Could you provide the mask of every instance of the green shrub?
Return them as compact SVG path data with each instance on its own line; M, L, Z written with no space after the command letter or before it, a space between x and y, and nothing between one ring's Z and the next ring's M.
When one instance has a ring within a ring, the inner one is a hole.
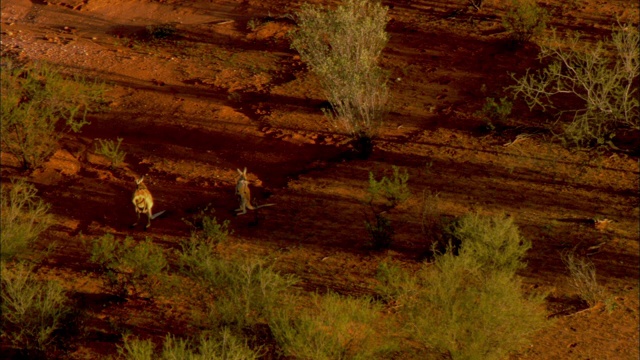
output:
M526 266L522 259L532 245L530 241L522 237L512 218L505 216L482 216L476 213L472 213L464 216L453 223L449 231L455 242L461 244L458 253L458 258L468 269L477 269L483 273L489 274L499 272L514 274L518 270Z
M123 243L119 243L112 234L107 234L94 240L91 246L91 262L100 265L107 278L109 286L115 294L125 297L132 295L138 295L143 291L149 292L153 296L158 292L162 292L162 286L166 284L167 276L166 271L168 263L161 247L155 244L148 238L143 242L136 243L132 238L126 237Z
M334 293L328 293L324 295L313 294L309 304L295 313L289 308L279 309L270 320L270 327L277 342L285 356L300 359L324 359L328 360L341 359L371 359L386 354L389 349L388 342L381 341L375 337L375 331L374 322L381 317L381 306L368 298L345 297Z
M169 333L165 338L161 352L155 351L155 345L149 340L140 340L127 337L124 340L124 344L118 348L119 354L128 360L149 360L153 359L172 360L258 360L260 354L249 347L246 342L234 335L230 330L225 328L220 331L216 331L211 337L204 334L200 335L198 341L194 341L183 339L179 339Z
M255 259L242 259L226 260L219 257L207 246L184 246L179 255L179 262L184 274L200 283L216 300L205 299L203 303L207 325L216 327L229 326L236 328L244 328L254 325L265 318L281 301L281 299L288 289L298 281L292 276L279 274L259 260Z
M37 189L32 185L22 180L12 181L10 186L4 183L1 186L0 231L0 258L3 262L9 260L19 254L24 252L37 238L40 234L50 226L52 222L51 216L48 214L49 206L36 196Z
M377 290L387 302L394 302L401 320L406 326L406 335L425 346L437 349L453 359L501 359L522 346L533 333L545 325L544 294L525 295L514 272L524 266L522 257L531 244L520 237L517 229L510 219L503 217L484 217L472 214L463 217L451 226L450 235L458 238L460 242L457 252L450 246L442 253L435 252L434 265L425 263L417 273L411 274L398 267L384 263L379 267L377 278L380 284Z
M71 309L65 291L56 281L38 281L34 279L33 267L22 263L18 263L10 267L3 262L1 266L2 278L1 306L2 326L2 334L12 345L29 352L34 351L45 352L55 339L57 330L61 329L71 313Z
M492 130L496 129L496 125L503 125L506 121L511 113L513 104L507 97L499 98L499 102L496 102L494 98L487 98L484 105L482 109L475 114L481 117L486 121L488 127Z
M312 72L316 74L332 108L324 112L337 129L347 132L363 146L372 147L370 141L377 133L387 111L388 90L386 84L388 75L378 65L378 59L389 38L384 29L388 20L386 7L376 0L345 0L343 4L331 9L316 5L304 4L296 14L296 18L299 28L291 33L292 47L300 53L301 59L308 64ZM370 149L358 149L362 151L370 151Z
M541 44L541 58L548 62L547 66L535 72L527 74L521 78L511 77L518 83L508 88L517 96L523 98L531 109L537 108L550 112L561 120L569 120L562 130L562 139L568 145L583 147L598 145L610 145L617 130L623 128L640 129L639 99L637 94L640 65L640 39L638 30L633 26L620 26L613 31L611 41L599 41L595 44L583 42L579 35L561 38L554 31L549 40Z
M2 150L18 157L25 169L32 169L42 164L58 147L58 141L65 132L78 132L87 123L86 115L96 103L102 101L104 85L96 83L92 83L80 77L76 76L66 79L52 66L45 63L39 63L23 66L3 57L1 69L1 136Z
M420 284L415 276L395 265L384 262L383 261L378 267L376 274L376 278L379 284L376 288L376 292L380 295L383 300L388 303L394 302L401 305L407 301L407 299L413 297L420 289Z
M370 246L377 250L389 248L393 242L395 231L389 219L386 218L383 213L375 214L375 220L373 223L366 220L365 223L365 227L371 238L371 242Z
M431 270L425 267L419 274L423 289L407 301L401 311L406 316L408 333L417 341L446 353L453 359L505 359L510 352L520 349L534 332L545 326L544 295L525 296L522 291L520 281L510 273L498 271L487 274L474 268L470 268L450 251L436 258L436 269Z
M108 158L111 162L111 167L116 168L120 166L123 162L127 152L120 150L120 146L123 139L121 138L117 138L117 143L112 140L95 139L99 142L95 146L95 150L96 154L103 155Z
M597 282L595 265L589 259L583 258L578 258L572 253L566 253L562 255L562 260L568 268L570 277L570 285L579 293L581 298L588 303L591 307L595 306L598 302L605 302L606 298L605 289Z
M118 346L118 351L119 355L123 356L127 360L150 360L154 359L154 350L155 346L151 340L142 340L134 339L128 336L124 338L124 342L122 346Z
M229 225L230 221L226 220L221 223L218 223L215 217L211 218L205 215L202 222L203 229L202 236L208 241L214 243L219 243L224 242L229 235L233 233L233 231L229 229Z
M503 25L510 34L512 40L517 43L521 43L526 42L537 36L540 36L545 29L549 17L548 12L539 6L535 0L511 0L510 6L502 21Z
M393 170L393 176L390 178L383 176L381 180L378 182L372 172L369 172L369 186L368 191L370 196L369 201L371 202L381 195L387 202L390 207L394 207L408 199L411 195L408 185L409 175L406 168L402 174L398 166L392 166Z
M225 328L221 331L217 331L211 336L202 334L197 342L197 346L190 341L177 339L171 336L167 336L163 345L162 358L167 360L190 359L233 360L256 360L260 358L259 348L258 351L252 349L248 346L247 342L235 335L229 329Z

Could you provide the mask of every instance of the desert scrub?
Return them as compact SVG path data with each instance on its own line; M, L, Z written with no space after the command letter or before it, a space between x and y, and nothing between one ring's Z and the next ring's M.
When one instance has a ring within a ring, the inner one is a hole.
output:
M56 281L39 281L34 279L33 266L23 263L8 265L3 262L1 266L2 278L1 304L2 314L2 334L13 346L25 351L29 354L44 353L54 342L57 330L61 329L71 313L68 299L64 290Z
M137 243L130 237L126 237L123 242L117 241L112 234L106 234L92 241L90 250L91 254L90 261L100 266L107 279L107 283L113 293L126 298L132 295L139 295L146 291L150 296L162 294L167 284L167 271L168 263L161 247L155 244L148 238L144 241Z
M568 145L580 147L588 147L600 145L612 145L612 140L617 130L623 128L640 129L639 102L637 92L640 66L639 33L636 27L629 25L619 25L613 32L610 41L599 41L594 44L583 41L578 34L562 38L554 31L549 39L541 44L540 58L548 64L543 68L534 72L528 72L522 77L511 76L517 83L509 88L514 95L525 100L531 110L537 108L550 113L558 118L562 123L561 139Z
M10 59L2 57L1 73L1 135L2 151L18 156L24 169L33 169L42 164L58 147L58 141L65 132L77 132L88 123L85 116L103 100L104 84L89 81L79 76L65 77L54 67L43 62L21 65Z
M370 203L379 197L381 197L385 199L389 207L394 207L407 200L411 195L408 185L409 175L407 170L401 171L401 168L396 166L392 166L393 174L391 177L383 176L378 182L372 172L369 172L369 185L368 189Z
M459 238L460 244L456 250L449 246L443 254L436 251L433 264L424 264L416 274L409 274L394 265L380 265L377 279L381 282L378 291L388 301L393 301L397 306L408 337L429 347L437 349L452 359L502 359L520 348L534 332L545 326L544 294L533 294L525 295L516 271L526 266L522 259L531 244L520 237L518 230L511 220L502 216L488 217L470 214L456 221L449 230L451 235Z
M497 125L498 126L504 125L511 113L513 104L507 97L502 97L497 101L493 98L488 98L486 99L482 109L474 115L481 117L486 122L487 126L490 130L495 130Z
M531 241L522 237L512 218L504 215L488 216L483 216L476 213L470 213L459 218L450 225L448 231L453 240L452 243L459 244L457 259L471 269L476 269L483 273L489 274L499 272L506 273L514 275L516 271L526 266L522 259L531 247Z
M392 225L390 220L382 213L374 213L374 221L365 220L365 227L370 236L371 240L370 245L373 249L378 250L389 248L393 242L393 238L395 234L395 230Z
M226 328L216 332L210 336L203 333L196 339L179 339L169 333L165 338L161 350L156 349L155 345L149 340L141 340L129 337L125 337L123 345L118 347L118 353L128 360L145 360L160 359L164 360L187 359L236 360L258 360L260 353L250 348L245 340L233 334L230 330Z
M544 294L524 295L521 282L509 272L498 271L487 274L475 269L451 252L436 257L435 267L424 267L418 274L421 290L409 296L401 298L401 313L406 322L406 329L411 338L426 345L438 349L453 359L503 359L526 344L531 335L545 326Z
M583 258L578 258L572 253L569 252L562 255L562 260L566 266L569 272L569 280L570 284L578 293L583 300L591 307L595 306L599 302L605 302L606 300L605 289L597 282L595 265L589 259Z
M120 149L121 144L123 139L118 137L116 143L112 140L104 139L96 139L95 149L95 153L107 157L111 162L111 168L117 168L123 163L126 153Z
M301 59L309 65L310 69L317 77L326 94L331 107L324 113L336 128L349 134L356 140L357 149L364 155L370 154L372 147L371 139L375 137L386 115L388 95L387 82L387 74L378 64L379 57L389 38L385 30L388 19L386 7L376 0L345 0L342 4L332 9L317 5L304 4L294 16L299 27L291 33L292 47L299 52Z
M546 10L540 7L535 0L511 0L506 14L502 19L503 25L509 33L511 38L516 44L520 44L529 41L534 37L540 36L545 29L549 16Z
M377 269L376 276L378 283L376 287L376 293L387 303L395 303L401 305L403 300L410 299L422 288L417 277L407 271L404 270L397 265L385 261L380 263Z
M265 319L271 311L280 304L284 295L298 280L292 276L279 274L262 260L249 258L223 259L213 252L211 247L206 244L194 247L184 245L178 256L182 273L198 282L212 298L203 299L202 304L204 316L199 316L199 321L204 322L204 326L213 328L228 327L239 329L250 327Z
M5 181L1 186L0 233L0 259L5 262L22 253L36 240L38 236L52 224L51 216L48 214L49 206L36 196L37 190L33 185L28 183L23 180L17 180L8 185Z
M437 349L452 359L502 359L520 348L534 332L545 326L544 294L525 295L516 271L526 266L521 258L532 245L520 237L518 230L511 220L502 216L486 217L475 214L469 214L455 221L448 230L449 236L459 239L459 246L456 250L450 246L443 252L435 252L433 264L426 263L415 273L410 273L393 264L382 263L378 270L377 279L380 283L376 291L388 302L392 302L396 306L401 322L405 324L406 336L428 347Z
M384 358L393 347L390 338L380 339L375 336L377 330L373 324L383 315L381 305L366 297L362 298L343 296L331 292L324 295L312 294L308 305L298 311L294 311L289 308L280 308L272 317L269 324L275 338L285 356L300 359L361 359Z

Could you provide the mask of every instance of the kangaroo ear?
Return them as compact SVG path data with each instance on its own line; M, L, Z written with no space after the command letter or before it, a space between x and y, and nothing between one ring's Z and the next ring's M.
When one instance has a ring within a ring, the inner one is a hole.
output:
M141 178L135 180L135 181L137 185L141 184L144 180L144 176L145 178L144 174Z
M237 169L237 171L241 176L243 174L241 170L239 169Z
M243 171L243 175L245 175L246 177L247 168L245 167Z

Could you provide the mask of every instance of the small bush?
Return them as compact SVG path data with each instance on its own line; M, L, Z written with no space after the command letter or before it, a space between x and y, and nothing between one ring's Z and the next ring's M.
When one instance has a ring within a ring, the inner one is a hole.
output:
M530 241L522 237L512 218L504 216L484 216L474 213L463 216L453 223L449 231L451 235L460 245L458 253L459 261L464 262L466 267L470 269L476 269L487 274L498 272L513 274L527 265L521 260L532 245Z
M33 268L23 263L18 263L10 268L4 262L1 266L2 278L1 306L2 312L2 333L12 345L29 352L35 351L44 352L55 340L56 331L63 327L71 311L65 291L57 282L49 281L38 281L34 279Z
M425 263L416 275L407 274L397 267L380 267L378 278L382 284L378 291L396 303L409 335L426 346L438 349L453 359L501 359L524 344L532 333L545 326L544 299L543 294L524 295L515 271L525 266L522 257L531 246L530 242L521 238L517 228L510 219L502 216L484 217L470 213L451 225L449 233L453 239L458 239L460 244L457 254L450 245L444 253L435 253L435 266Z
M127 360L150 360L154 359L154 352L155 346L151 340L142 340L134 339L128 336L124 338L124 342L123 346L118 346L118 351L119 355L123 356Z
M219 243L224 242L229 235L233 233L233 231L229 229L229 225L230 221L226 220L219 224L215 217L211 218L206 215L203 219L202 224L203 228L202 235L207 241L214 243Z
M148 238L143 242L136 244L133 239L129 237L125 238L124 243L117 242L112 234L107 234L92 241L90 261L101 266L108 279L108 284L115 294L124 297L132 295L139 295L143 290L153 295L162 290L157 287L164 285L167 276L166 271L168 264L161 247L155 244Z
M581 298L588 303L591 307L595 306L598 302L605 302L606 296L604 288L597 282L595 265L588 259L582 259L578 258L572 253L566 253L562 255L562 259L569 271L570 278L569 276L571 286L579 293Z
M291 286L297 283L297 279L292 276L278 274L270 266L266 266L262 261L254 259L247 259L225 260L216 255L209 246L185 246L179 254L179 262L183 273L201 284L216 300L207 299L203 301L205 316L204 320L208 326L218 327L229 326L236 328L244 328L254 325L266 317L280 302L282 297Z
M372 223L367 220L365 224L366 229L370 236L372 241L370 245L377 250L389 248L393 242L395 231L389 219L386 218L383 213L375 214L375 221Z
M386 262L382 262L378 267L376 275L379 284L376 288L376 292L381 296L384 301L389 303L394 302L397 304L402 306L406 301L414 296L420 289L420 285L416 277L396 265L390 264Z
M51 216L48 214L49 206L36 196L37 191L34 186L22 180L12 182L10 186L5 183L1 185L0 234L0 258L3 262L11 259L17 255L24 252L37 238L40 234L50 226L52 222Z
M37 63L23 66L3 57L1 69L1 133L2 151L13 154L20 159L25 169L32 169L42 164L58 147L58 141L65 132L78 132L87 123L86 114L103 99L104 84L92 83L83 78L76 76L68 79L64 77L52 66L45 63Z
M116 168L120 166L123 162L127 152L120 150L120 146L123 139L121 138L117 138L117 143L112 140L95 139L99 142L95 146L95 150L96 154L103 155L108 158L111 162L111 167Z
M560 39L555 30L549 40L541 44L541 58L547 61L548 65L542 69L519 78L511 77L518 83L508 88L514 92L514 96L523 98L531 110L538 108L544 111L549 111L560 120L569 121L563 127L561 138L569 146L586 147L611 144L617 130L625 128L640 129L639 101L637 94L640 65L640 39L638 30L633 26L620 25L613 33L610 41L599 41L593 45L582 41L579 35Z
M201 334L197 341L182 339L178 339L169 333L165 338L161 352L155 350L155 345L149 340L142 340L126 337L123 345L118 347L119 354L128 360L149 360L153 359L172 360L196 360L200 359L217 360L251 360L259 358L259 353L248 347L247 343L236 336L232 334L231 330L225 328L211 336Z
M503 125L506 121L511 113L513 104L507 97L499 98L499 102L496 102L494 98L487 98L484 105L482 109L476 113L476 116L480 116L486 121L488 126L490 130L495 130L496 125Z
M375 331L374 322L381 317L381 306L368 298L345 297L334 293L329 293L325 295L312 294L310 304L294 314L289 308L281 309L272 317L270 324L273 334L285 356L300 359L369 359L385 354L389 348L386 342L375 338Z
M247 342L235 335L229 329L225 328L221 331L217 331L211 336L202 334L196 344L190 341L176 339L171 336L167 336L163 346L162 359L181 359L244 360L256 360L260 358L259 348L257 351L252 349L248 346Z
M343 4L331 9L316 5L303 4L296 15L299 28L291 33L292 45L317 76L327 95L331 108L324 113L337 129L347 132L356 140L358 144L372 146L370 140L376 136L386 114L388 94L386 73L378 65L378 59L389 38L385 30L387 20L387 8L376 0L345 0ZM359 149L366 152L371 149Z
M511 5L502 20L503 25L510 34L512 40L516 43L523 43L528 41L537 36L540 36L545 29L549 16L546 10L540 7L535 0L511 0Z
M453 359L504 359L511 352L521 348L535 331L540 330L546 323L546 316L544 312L544 295L525 296L521 289L521 282L510 273L498 271L488 274L469 267L450 251L436 258L436 269L423 268L418 276L422 285L422 290L406 301L401 311L406 318L407 330L415 340L444 352Z
M399 167L393 165L393 175L390 179L385 176L378 182L372 172L369 172L369 186L368 190L370 197L369 201L372 201L379 196L385 198L389 206L394 207L408 199L411 195L408 185L409 175L406 168L402 174Z

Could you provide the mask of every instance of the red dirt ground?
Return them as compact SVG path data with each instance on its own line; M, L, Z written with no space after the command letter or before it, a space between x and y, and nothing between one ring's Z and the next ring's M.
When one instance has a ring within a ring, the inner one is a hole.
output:
M2 181L21 176L36 184L40 195L50 204L57 223L38 242L39 250L56 245L38 272L41 277L60 280L87 310L86 332L64 357L71 359L99 359L116 354L122 328L160 340L169 330L186 332L180 304L109 303L101 279L89 263L86 240L108 233L140 240L148 237L170 249L189 236L190 227L182 221L210 204L219 220L230 220L234 232L224 251L240 251L277 258L277 269L300 276L304 290L332 289L345 294L372 294L377 264L390 257L410 268L416 268L431 243L421 233L422 192L439 194L438 210L448 217L472 212L510 214L533 245L523 277L527 286L549 291L548 312L557 320L514 359L639 359L639 319L638 158L624 151L574 152L550 142L538 119L517 105L505 131L486 132L473 113L481 108L486 97L503 97L502 88L512 83L509 73L522 74L528 68L538 66L536 45L510 49L501 20L507 1L486 1L480 12L467 8L467 1L388 1L390 41L383 54L382 66L391 72L391 112L369 160L351 157L348 138L335 132L322 114L323 95L314 76L310 74L284 36L294 26L286 17L302 4L296 1L170 0L8 0L2 2L2 51L25 59L46 61L109 83L109 111L93 115L82 133L65 136L58 152L41 168L29 174L21 173L10 155L2 153ZM369 172L388 173L393 164L409 170L412 198L388 214L396 229L396 240L390 250L375 253L367 248L364 204ZM551 25L562 31L579 30L592 39L607 36L616 18L638 25L638 4L631 1L601 0L572 1L546 0L541 3L552 15ZM568 283L560 252L571 249L590 258L616 306L585 311ZM128 227L135 217L130 201L135 178L144 175L156 202L155 211L167 210L146 232ZM236 169L247 167L256 199L278 205L239 217L233 216ZM94 140L123 138L126 165L111 171L106 160L94 154ZM140 36L148 25L175 24L176 37L152 40ZM596 229L590 220L597 216L614 220L607 229ZM636 133L619 147L631 149L639 144ZM505 146L523 132L532 135L526 140Z

